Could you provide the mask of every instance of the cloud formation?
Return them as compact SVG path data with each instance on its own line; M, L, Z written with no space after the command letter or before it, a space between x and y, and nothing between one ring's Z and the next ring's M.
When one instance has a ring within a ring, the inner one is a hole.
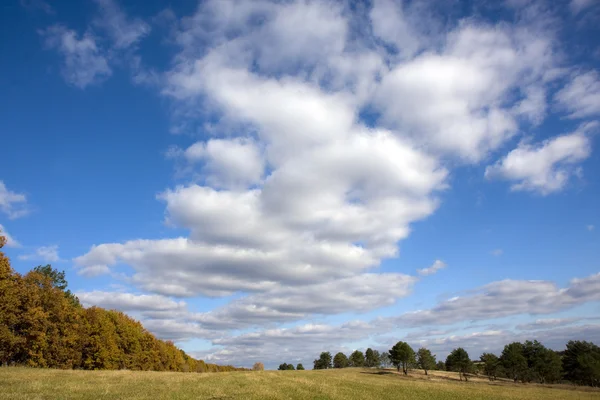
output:
M9 219L16 219L27 215L30 211L28 207L26 195L18 193L12 191L7 188L3 181L0 180L0 211L7 215Z
M553 138L534 145L522 143L495 164L486 168L485 175L487 179L503 179L517 182L511 185L511 190L518 191L523 190L536 192L545 195L558 191L564 188L570 178L581 171L578 167L579 163L589 157L591 153L591 141L587 135L599 125L595 122L590 122L581 126L573 133Z
M421 275L425 276L434 274L447 266L443 261L439 260L435 260L435 261L430 267L418 270L418 274Z
M61 261L58 252L58 245L54 245L50 246L42 246L37 248L34 253L20 255L17 257L21 260L34 260L38 261L49 262L48 263Z

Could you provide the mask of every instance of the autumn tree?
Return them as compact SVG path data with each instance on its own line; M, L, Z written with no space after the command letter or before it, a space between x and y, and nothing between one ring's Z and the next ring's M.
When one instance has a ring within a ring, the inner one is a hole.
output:
M435 355L432 355L431 351L425 348L420 348L417 352L417 364L420 368L424 370L426 375L428 375L428 370L434 369L436 365Z
M348 367L349 363L348 357L343 353L339 352L334 356L333 361L333 367L336 368L344 368Z
M468 380L466 373L470 370L472 363L466 350L462 348L457 348L452 351L448 356L446 360L446 370L459 372L459 378L461 381L463 376L466 382Z
M261 362L255 362L252 368L253 371L264 371L264 364Z
M414 364L415 360L415 354L413 349L405 342L399 341L389 351L389 357L393 365L397 367L398 373L402 367L404 375L407 375L410 365Z

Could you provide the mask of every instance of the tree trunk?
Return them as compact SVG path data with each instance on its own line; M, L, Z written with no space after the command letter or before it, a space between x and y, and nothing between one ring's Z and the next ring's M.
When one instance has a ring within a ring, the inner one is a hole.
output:
M463 376L464 376L466 383L468 380L467 375L463 372Z
M397 367L397 371L400 372L400 364L398 364Z
M425 370L425 374L427 377L428 373L428 372L425 368L424 372Z

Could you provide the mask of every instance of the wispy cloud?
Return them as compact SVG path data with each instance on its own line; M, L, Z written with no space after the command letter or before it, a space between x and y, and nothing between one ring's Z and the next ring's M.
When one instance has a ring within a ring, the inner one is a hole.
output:
M18 193L12 191L7 188L3 181L0 180L0 210L7 215L9 219L16 219L24 216L29 214L30 210L27 203L27 199L24 194Z
M56 244L51 246L42 246L37 248L34 253L26 254L17 257L21 260L27 260L49 262L56 262L61 261L58 252L58 247Z
M434 274L447 266L443 261L439 260L435 260L435 261L430 267L418 270L418 274L423 276L430 275Z

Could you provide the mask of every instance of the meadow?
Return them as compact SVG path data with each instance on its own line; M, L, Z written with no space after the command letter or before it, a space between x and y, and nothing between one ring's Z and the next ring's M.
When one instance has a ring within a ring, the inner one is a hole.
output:
M561 399L600 399L600 389L567 385L516 384L502 381L491 382L483 378L475 378L467 382L459 382L457 373L432 371L427 377L419 370L414 370L406 377L389 370L349 368L337 370L281 371L198 373L118 371L86 371L5 367L0 369L0 399L90 399L214 399L426 399L430 400L509 399Z

